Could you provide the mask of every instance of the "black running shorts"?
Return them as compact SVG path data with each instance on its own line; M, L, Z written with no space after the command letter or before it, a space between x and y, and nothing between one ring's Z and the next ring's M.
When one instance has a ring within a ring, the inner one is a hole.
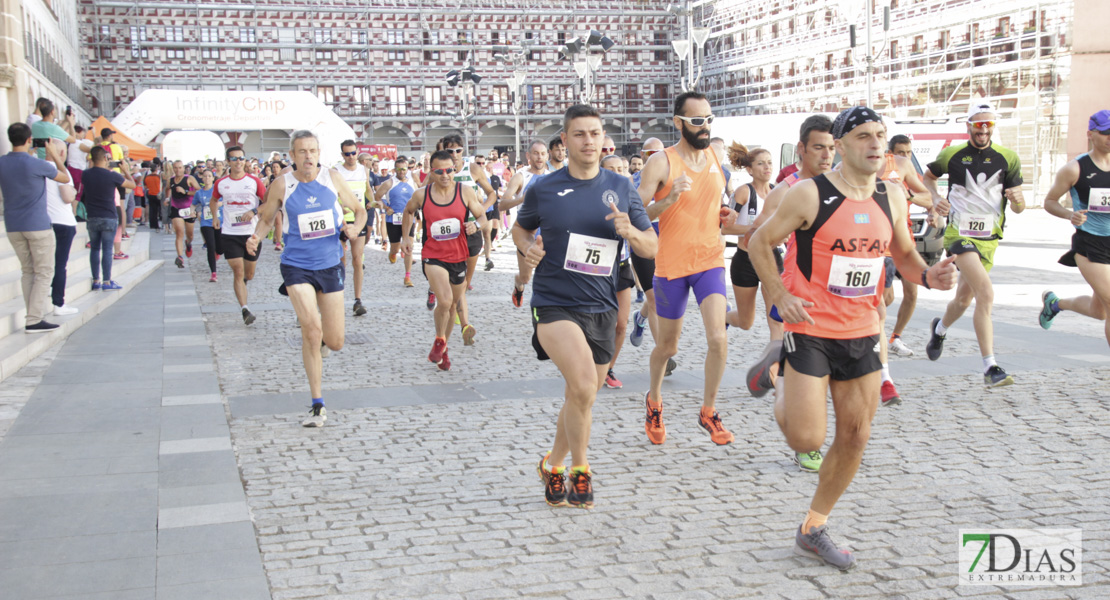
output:
M565 307L548 306L548 307L532 307L532 317L533 329L532 344L539 360L550 360L538 339L538 325L560 321L570 321L578 325L584 334L593 356L594 363L598 365L609 365L615 352L615 330L617 311L611 310L599 313L577 312Z
M784 333L783 345L779 360L779 375L782 376L785 370L784 361L788 361L793 369L803 374L819 378L828 375L834 380L843 381L854 379L882 369L879 355L879 335L850 339L836 339L822 338L788 331Z
M635 281L632 268L630 261L624 261L620 263L618 271L618 281L617 290L618 292L635 287Z
M426 258L422 260L422 271L427 279L427 272L426 270L429 265L439 267L445 269L449 276L449 281L451 285L457 285L461 284L465 281L467 262L451 263L446 262L436 259Z
M1077 266L1074 258L1077 254L1083 256L1091 263L1110 264L1110 237L1095 235L1085 231L1077 229L1073 235L1071 249L1060 258L1058 262L1066 266Z
M484 239L480 227L473 235L467 235L468 256L471 258L477 257L481 252L484 246Z
M751 263L749 254L745 251L738 248L731 260L730 265L730 277L733 287L750 288L758 287L759 283L759 279L754 267ZM781 275L784 270L784 265L782 252L779 248L775 248L773 252L779 274Z
M654 259L649 259L641 258L633 252L631 255L631 261L635 274L643 290L647 291L652 289L655 270L655 263Z
M258 255L261 254L262 242L260 241L257 250L259 254L251 255L246 248L246 243L250 236L244 235L234 235L220 234L220 246L226 259L234 259L241 258L253 263L258 260Z

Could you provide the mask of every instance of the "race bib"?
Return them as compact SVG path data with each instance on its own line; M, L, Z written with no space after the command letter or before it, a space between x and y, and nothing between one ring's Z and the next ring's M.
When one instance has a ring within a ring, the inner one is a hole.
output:
M322 210L298 215L298 222L300 231L301 239L306 240L334 235L336 234L336 227L333 210Z
M990 238L993 234L993 227L994 219L993 215L985 214L977 214L961 213L958 226L958 235L973 238Z
M192 206L186 208L178 209L178 217L185 219L193 218L194 214Z
M447 241L457 238L460 234L462 226L459 220L455 218L448 218L434 222L430 225L430 229L432 238L438 241ZM395 213L394 218L398 215ZM397 224L401 223L398 220Z
M233 216L231 227L238 227L247 226L252 224L254 215L249 211L247 211Z
M403 213L394 212L390 217L390 223L396 225L402 225L403 221Z
M833 295L848 298L854 298L875 295L877 291L877 284L881 278L884 261L883 257L873 258L850 257L834 255L831 264L828 278L827 289Z
M617 256L619 241L611 239L605 239L571 233L568 242L565 260L563 265L564 269L574 272L597 276L611 276L614 263Z
M212 216L211 207L208 205L203 205L203 219L210 221L212 220Z
M1091 188L1089 195L1088 212L1110 213L1110 188Z

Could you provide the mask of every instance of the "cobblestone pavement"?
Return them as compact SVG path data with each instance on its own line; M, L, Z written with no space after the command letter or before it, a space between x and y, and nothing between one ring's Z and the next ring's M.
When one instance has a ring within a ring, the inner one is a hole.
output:
M598 506L592 511L547 508L534 466L551 441L561 397L513 397L462 403L445 394L439 402L375 408L332 409L327 428L307 431L298 425L302 414L278 408L271 414L231 414L232 437L273 598L829 598L852 597L941 598L969 595L1015 598L1104 598L1110 596L1105 518L1110 479L1101 459L1110 452L1105 343L1100 322L1064 314L1048 333L1035 324L1041 288L1049 285L1066 295L1083 291L1079 273L1054 264L1067 245L1067 232L1041 212L1013 219L995 271L997 350L1002 365L1013 364L1018 386L984 392L969 313L952 329L941 363L923 360L927 323L940 314L952 292L924 291L906 340L919 354L911 360L892 357L892 368L906 403L879 411L862 469L829 520L833 537L856 553L859 567L845 575L792 555L792 533L804 515L817 478L793 467L766 400L754 400L734 386L722 390L718 406L737 443L716 448L696 424L704 346L699 315L690 309L677 360L687 376L664 387L668 442L654 448L643 439L641 389L603 390L595 407L591 452ZM347 332L369 335L370 344L350 345L325 360L325 390L373 390L397 385L436 390L485 382L519 382L521 389L558 374L552 365L535 361L526 310L511 307L508 296L514 259L508 242L495 255L496 270L476 273L470 300L479 343L469 348L452 340L452 370L441 373L424 359L432 336L431 314L423 306L427 285L417 268L414 289L401 287L402 268L374 247L366 251L366 317L347 319ZM222 396L274 397L292 392L308 396L299 353L284 340L297 333L290 304L278 294L277 253L266 245L249 303L260 319L250 328L242 326L224 262L219 265L220 283L209 284L199 242L190 264L217 364ZM957 587L958 528L1080 527L1085 530L1083 588ZM729 370L741 372L764 346L766 325L758 322L752 332L730 331ZM649 335L640 349L625 345L616 372L643 378L651 345Z

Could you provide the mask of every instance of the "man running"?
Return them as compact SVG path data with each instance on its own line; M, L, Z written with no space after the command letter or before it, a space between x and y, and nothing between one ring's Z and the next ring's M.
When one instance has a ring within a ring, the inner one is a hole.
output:
M928 218L931 222L937 218L931 197L912 165L911 158L913 154L912 141L908 136L900 134L890 138L887 162L880 174L880 179L903 182L907 189L911 202L918 202L930 210ZM892 335L888 343L889 350L900 356L912 357L915 352L902 342L901 336L913 315L918 297L918 284L898 275L902 283L903 296L898 310ZM893 300L893 288L888 287L884 299L885 306L889 306Z
M567 168L545 176L530 187L513 228L513 241L535 271L532 300L533 347L539 360L551 359L566 380L566 397L556 424L555 443L536 467L545 486L545 499L550 506L593 507L592 477L587 456L594 400L601 386L613 354L616 311L617 264L622 244L631 244L635 253L652 258L657 242L643 207L627 178L599 168L600 150L604 135L600 114L590 105L574 105L565 112L562 137L571 157ZM566 455L571 455L569 492L566 486Z
M465 277L468 252L466 235L480 230L485 220L484 210L473 188L455 180L456 156L448 150L438 150L431 157L431 184L414 191L404 208L401 229L403 234L402 251L407 257L413 253L413 228L417 209L423 213L422 270L433 292L442 300L434 309L435 338L428 359L442 370L449 370L451 365L447 344L454 322L457 307L465 304ZM468 221L467 216L473 216L475 221ZM464 326L464 344L466 339L466 330Z
M504 198L500 203L502 210L507 211L521 204L528 189L542 177L550 172L547 167L547 145L542 141L536 140L530 145L527 153L528 167L517 171L510 180L505 189ZM524 288L530 279L532 270L527 264L522 253L517 252L518 272L514 277L514 283L511 299L513 305L519 308L522 304Z
M604 382L605 386L611 389L621 389L624 385L615 374L614 369L622 348L631 310L632 296L632 290L635 286L635 280L630 259L631 252L629 244L623 244L618 265L617 292L618 309L614 333L614 350ZM629 179L623 168L622 159L613 154L602 157L601 167Z
M343 163L337 167L337 171L347 184L353 195L358 201L363 202L369 190L369 177L366 168L357 162L358 151L356 143L352 140L346 140L341 143L341 150L343 157ZM363 269L364 253L367 232L364 227L355 238L348 238L344 230L340 232L341 247L349 243L353 275L355 301L353 307L353 313L355 317L365 315L367 310L361 302L361 296L364 273ZM354 212L345 210L344 221L348 224L354 222Z
M322 389L322 347L337 351L344 345L344 306L343 295L344 269L341 259L342 250L337 234L341 226L352 240L365 224L366 214L362 200L353 196L345 180L336 171L319 168L319 141L311 131L299 130L292 133L291 151L297 169L280 176L266 192L266 202L261 205L260 221L256 230L249 235L244 245L249 255L257 255L260 242L269 231L279 211L284 213L285 241L280 267L283 283L279 290L291 299L301 330L303 360L312 399L311 415L301 423L306 427L322 427L327 419ZM228 151L232 174L244 167L241 160L233 161ZM343 224L344 209L355 213L355 222ZM231 210L225 219L230 225L240 213Z
M994 357L992 311L994 292L989 273L994 263L993 257L1003 233L1007 204L1016 215L1026 209L1020 186L1024 183L1017 153L991 142L997 116L990 103L974 103L969 111L967 126L970 141L943 149L925 174L925 183L941 215L950 217L942 242L948 254L957 256L956 262L960 275L955 297L948 305L943 317L933 319L926 349L929 360L940 359L947 330L960 318L974 299L975 303L973 322L980 349L986 387L997 387L1013 384L1013 379L997 363ZM946 173L949 177L948 200L941 197L937 189L937 180Z
M241 313L245 325L251 325L257 317L249 310L247 283L254 278L257 253L246 252L246 243L255 232L261 203L267 194L266 187L258 178L245 172L246 158L241 146L232 146L226 150L226 158L229 166L227 175L216 182L210 203L214 229L220 231L219 245L233 273L232 280L234 293L241 307ZM288 228L290 224L283 221L284 227Z
M707 343L703 403L697 423L709 433L714 444L723 445L731 443L735 437L723 425L714 405L727 360L727 338L725 333L726 295L721 227L735 222L736 213L721 204L725 178L715 152L710 149L710 129L713 119L710 105L704 94L690 91L679 95L674 104L674 126L682 133L678 144L652 156L644 166L639 191L641 199L655 198L646 208L649 218L659 218L659 251L655 259L654 289L658 328L654 332L656 344L650 359L651 390L645 395L646 412L645 431L652 444L663 444L667 434L662 419L661 387L668 360L676 354L689 294L693 290L702 314Z
M567 152L565 144L560 137L557 137L549 143L549 159L547 165L548 171L553 172L567 165Z
M899 225L906 219L906 206L901 187L878 182L876 176L883 162L885 133L880 116L865 107L855 107L840 113L833 128L836 150L843 159L839 171L800 182L792 188L774 213L752 236L749 246L750 259L786 324L780 370L784 378L785 416L781 427L788 444L797 452L815 451L823 445L827 424L826 394L831 390L837 433L819 473L818 486L805 519L796 532L795 554L815 557L843 571L854 567L855 559L849 551L839 549L827 533L826 520L857 471L870 434L870 424L878 405L880 336L877 307L882 291L883 251L889 246L897 268L930 288L951 289L956 277L951 258L931 269L922 261L906 228ZM789 234L795 237L786 255L784 277L780 278L772 250Z
M407 180L408 166L407 162L396 161L394 167L395 176L380 185L375 192L376 201L382 202L388 240L390 244L388 257L391 264L396 262L398 251L402 256L405 270L403 283L404 287L412 287L411 274L413 259L412 253L405 252L401 249L402 233L402 225L405 207L413 196L415 189ZM414 233L414 227L408 231L407 235L411 237Z
M1052 215L1069 220L1076 230L1072 238L1072 249L1058 261L1068 266L1077 266L1094 293L1090 296L1062 299L1049 290L1042 294L1043 307L1038 322L1047 330L1055 316L1064 310L1070 310L1105 322L1104 333L1110 344L1110 282L1110 188L1110 110L1102 110L1089 117L1088 136L1090 151L1069 162L1058 172L1053 186L1046 195L1045 208ZM1070 191L1074 209L1068 210L1059 203L1059 198Z

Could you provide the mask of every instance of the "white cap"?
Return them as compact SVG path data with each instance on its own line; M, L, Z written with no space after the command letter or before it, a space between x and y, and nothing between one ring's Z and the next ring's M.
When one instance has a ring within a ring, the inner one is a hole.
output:
M991 104L986 101L978 101L972 103L969 107L967 115L967 119L970 121L974 115L981 113L988 113L997 114Z

